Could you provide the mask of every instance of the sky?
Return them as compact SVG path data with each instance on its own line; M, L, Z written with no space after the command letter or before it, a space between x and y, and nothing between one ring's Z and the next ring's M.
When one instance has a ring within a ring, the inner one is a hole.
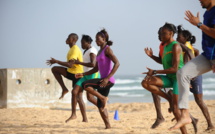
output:
M201 31L184 19L186 10L190 10L195 16L199 11L201 22L203 19L203 15L205 11L201 6L198 0L113 0L0 0L0 68L49 68L51 67L46 65L46 61L52 57L58 60L66 61L66 57L69 47L65 42L67 36L71 33L77 33L79 37L77 44L81 48L80 38L84 34L90 35L94 41L92 45L99 49L95 42L95 36L97 32L104 28L108 31L109 37L113 42L112 50L117 57L120 63L120 66L116 74L121 75L136 75L141 73L147 71L146 67L154 69L162 69L162 66L156 63L145 54L144 48L149 47L153 49L154 55L158 55L160 41L159 43L157 32L159 28L167 22L176 25L181 25L195 36L197 40L194 46L202 52L201 45Z

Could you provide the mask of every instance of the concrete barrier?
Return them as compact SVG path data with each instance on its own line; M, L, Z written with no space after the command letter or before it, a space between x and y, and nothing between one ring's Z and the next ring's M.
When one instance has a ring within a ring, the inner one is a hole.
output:
M66 94L62 100L59 100L60 95L62 90L60 86L55 79L52 73L50 68L23 68L21 69L0 69L0 108L7 108L28 107L33 107L54 108L71 108L71 99L72 81L63 78L65 84L70 91L70 92ZM84 99L85 103L87 102L85 92L84 95Z

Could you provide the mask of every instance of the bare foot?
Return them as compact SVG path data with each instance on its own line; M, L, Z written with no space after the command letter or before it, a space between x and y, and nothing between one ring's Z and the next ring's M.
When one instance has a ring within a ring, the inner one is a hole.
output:
M62 99L67 92L68 94L68 90L63 90L62 93L61 97L58 99Z
M205 131L215 130L215 127L213 126L208 126L208 127Z
M172 91L170 91L166 94L168 95L170 99L169 104L170 108L169 106L168 111L170 113L172 113L173 109L172 95Z
M106 128L104 129L110 129L112 127L110 125L106 125Z
M73 120L77 118L77 116L75 115L71 115L65 122L67 123L71 120Z
M108 97L105 97L104 100L100 100L102 101L102 105L103 105L101 108L101 109L103 112L106 107L108 99Z
M186 118L181 118L174 126L169 128L170 131L176 129L180 128L186 125L191 123L192 121L190 117Z
M197 133L198 129L197 127L198 119L195 118L191 116L192 123L195 133Z
M82 122L88 122L88 120L87 119L83 119Z
M162 119L156 119L156 120L152 126L151 125L151 129L155 129L157 127L166 120Z

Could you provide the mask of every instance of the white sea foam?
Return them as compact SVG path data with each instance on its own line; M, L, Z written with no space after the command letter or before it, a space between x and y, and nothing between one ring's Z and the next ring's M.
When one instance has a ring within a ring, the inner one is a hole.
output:
M202 86L204 91L204 89L209 89L210 88L215 89L215 83L209 83L207 84L203 84Z
M215 82L215 78L204 78L203 80L203 84L205 82Z
M204 96L208 96L215 95L215 90L203 90L203 94Z
M116 84L126 84L139 83L141 82L141 80L129 79L116 79Z
M123 92L124 93L110 93L110 96L114 96L123 97L142 97L146 95L142 94L131 94Z
M145 89L141 86L120 86L122 87L116 86L118 87L112 87L111 90L116 90L114 91L119 90L143 90Z

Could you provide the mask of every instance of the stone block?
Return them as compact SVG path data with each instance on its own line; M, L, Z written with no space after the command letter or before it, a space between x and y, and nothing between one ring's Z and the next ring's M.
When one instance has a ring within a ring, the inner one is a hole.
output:
M65 84L70 91L70 92L66 94L62 100L58 100L61 94L62 89L58 83L55 79L52 73L50 68L22 68L20 69L0 69L0 108L31 107L57 108L66 108L71 109L71 99L72 81L69 80L65 78L63 78ZM86 96L84 92L84 100L86 104Z

